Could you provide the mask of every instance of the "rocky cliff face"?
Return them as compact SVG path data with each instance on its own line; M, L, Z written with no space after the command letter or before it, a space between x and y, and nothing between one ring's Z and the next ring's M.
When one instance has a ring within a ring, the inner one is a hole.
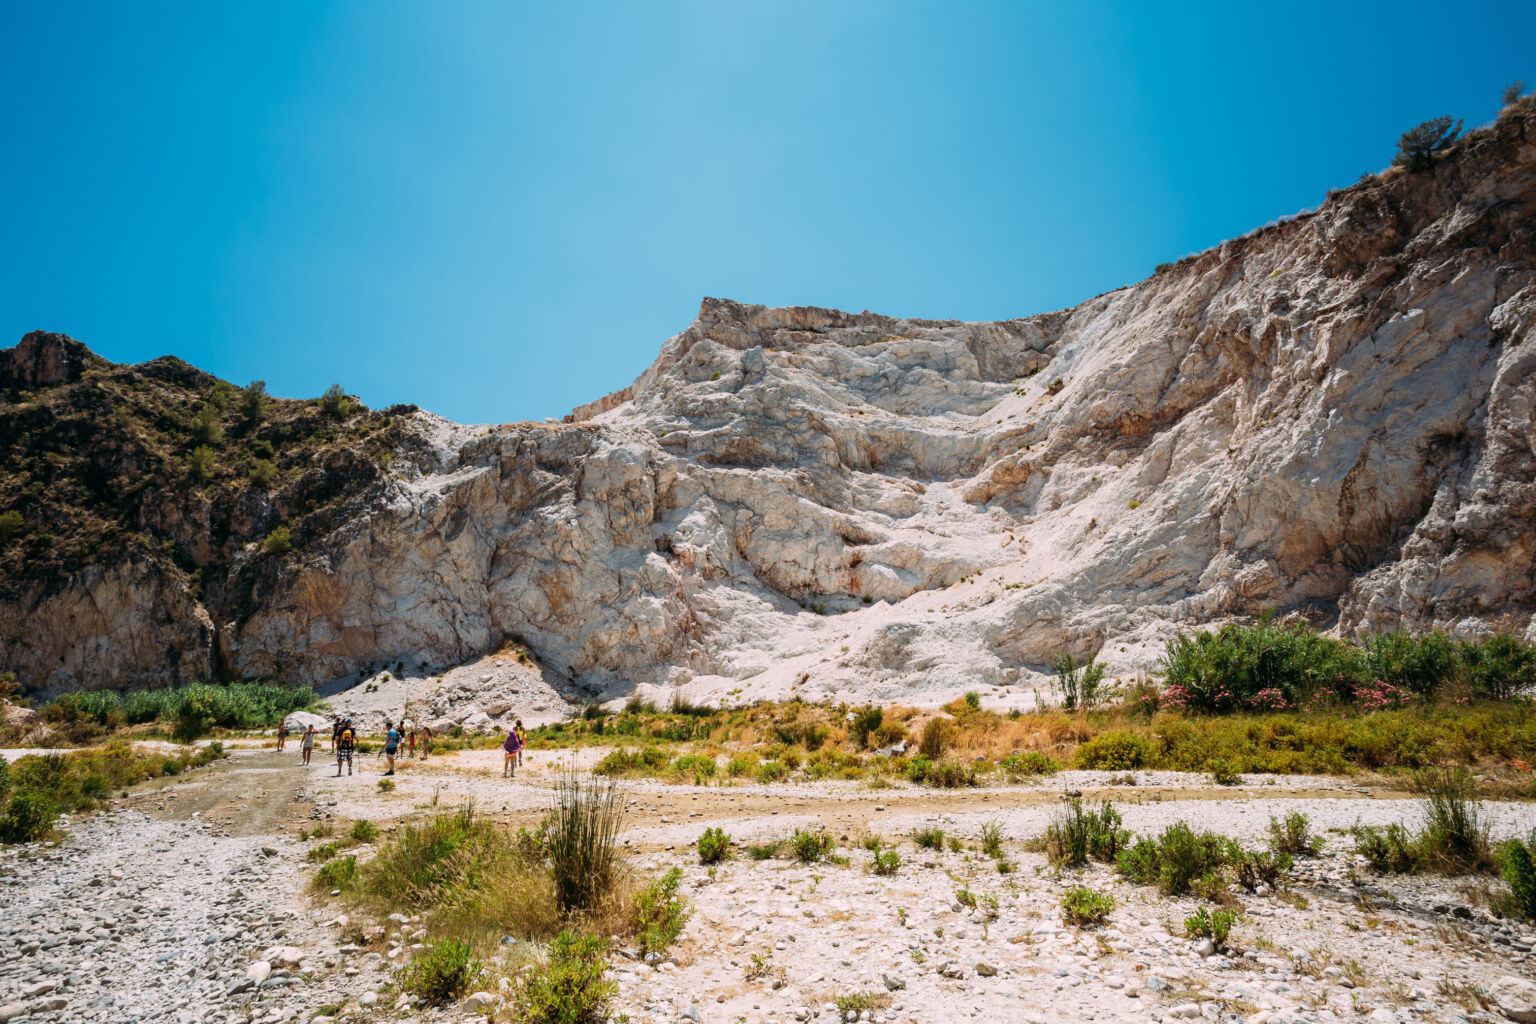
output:
M6 663L31 686L47 689L164 680L189 664L227 675L322 683L380 664L445 665L518 637L558 671L610 694L637 684L687 683L694 698L787 696L940 699L964 689L1032 684L1058 652L1098 653L1119 671L1151 666L1171 630L1277 608L1347 631L1378 628L1533 631L1536 582L1536 381L1536 119L1526 112L1467 139L1426 172L1372 179L1333 195L1319 211L1259 230L1070 310L995 324L905 320L811 308L772 309L713 299L634 384L556 424L461 427L420 412L401 420L400 457L349 498L348 513L283 557L234 550L211 601L197 599L139 560L94 566L0 608ZM59 361L16 354L12 362L42 388Z

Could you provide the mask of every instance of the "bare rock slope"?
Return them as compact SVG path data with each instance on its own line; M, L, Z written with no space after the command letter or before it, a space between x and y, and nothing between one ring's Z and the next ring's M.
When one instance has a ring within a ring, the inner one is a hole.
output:
M1117 669L1152 665L1168 632L1270 608L1298 610L1342 631L1397 627L1533 633L1536 542L1536 382L1536 119L1527 112L1467 138L1426 173L1393 172L1334 194L1317 212L1267 227L1066 311L996 323L905 320L811 308L767 308L711 299L634 384L555 423L463 428L421 412L404 421L412 439L349 518L280 562L233 558L222 592L248 595L235 616L145 584L129 563L86 570L114 594L110 620L54 642L89 646L152 619L227 675L325 683L381 664L446 665L519 639L554 670L607 695L637 684L687 684L695 698L839 695L933 700L967 688L1030 684L1058 652L1099 653ZM59 615L67 589L0 616L15 624L5 655L35 686L101 685L84 671L58 676L59 650L28 647L19 633ZM153 677L166 652L135 649L122 680Z

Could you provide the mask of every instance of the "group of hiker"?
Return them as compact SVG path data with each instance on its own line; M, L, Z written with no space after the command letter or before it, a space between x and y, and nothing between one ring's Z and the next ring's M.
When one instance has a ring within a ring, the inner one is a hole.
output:
M407 757L415 759L419 740L421 747L421 757L424 762L430 753L434 735L430 726L410 727L407 732L405 722L399 724L386 720L385 742L378 756L385 757L386 767L383 776L395 775L395 759L403 743L407 749ZM350 716L338 716L332 721L331 746L337 761L337 777L341 777L343 764L349 777L353 769L353 758L356 742L356 729ZM526 735L521 718L515 720L503 743L503 777L513 777L516 767L522 766ZM314 723L305 725L301 740L302 765L310 765L318 733ZM286 717L280 721L277 731L277 750L284 750L290 730Z

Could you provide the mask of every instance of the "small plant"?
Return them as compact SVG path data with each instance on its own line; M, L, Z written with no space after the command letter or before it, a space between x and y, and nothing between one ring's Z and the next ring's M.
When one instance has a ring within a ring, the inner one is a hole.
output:
M1221 867L1225 859L1226 845L1220 836L1208 832L1196 833L1183 821L1168 826L1159 837L1141 840L1119 853L1116 863L1119 872L1138 884L1156 884L1163 895L1172 896L1188 892L1196 879Z
M1068 890L1062 898L1060 905L1064 922L1075 927L1088 927L1103 924L1115 907L1114 897L1109 894L1101 894L1085 887L1075 887Z
M900 865L900 858L894 850L887 850L876 853L872 863L871 870L875 875L884 876L894 876L898 872Z
M322 863L329 860L337 855L339 851L339 844L335 842L329 842L313 848L306 853L306 860L315 863Z
M1270 848L1277 854L1295 857L1312 857L1322 850L1323 839L1311 835L1309 818L1299 810L1286 815L1284 819L1270 818L1268 827Z
M270 554L280 555L289 551L292 546L292 540L290 532L286 526L280 525L271 530L262 542L262 549Z
M850 1019L850 1014L855 1020L871 1011L889 1006L893 1000L888 993L859 992L850 994L837 996L834 1001L840 1018L844 1020Z
M1093 770L1122 771L1144 767L1153 758L1153 751L1148 741L1136 734L1128 731L1112 730L1093 737L1079 746L1074 756L1078 767Z
M994 859L1000 859L1003 855L1003 833L1001 824L995 820L983 825L981 831L981 849L985 855Z
M930 760L941 759L948 744L951 732L951 720L944 718L933 718L925 724L919 743L919 753Z
M395 780L386 778L378 780L376 784L378 791L383 794L393 793L396 788Z
M57 809L45 795L28 790L20 790L11 797L4 814L0 816L0 843L21 843L39 841L52 831L58 813Z
M368 820L357 820L349 833L350 837L360 843L366 843L374 841L380 834L380 830Z
M1051 757L1034 751L1010 754L1000 761L1000 767L1009 777L1032 776L1054 774L1060 770L1060 764Z
M866 834L861 836L858 842L859 847L873 853L879 853L884 846L883 840L879 835L873 834Z
M945 834L943 830L938 828L930 828L919 830L915 830L912 834L913 842L921 849L928 849L938 851L942 851L944 844Z
M441 1004L458 998L466 992L481 972L481 964L472 958L469 943L456 939L445 939L435 943L399 972L398 979L402 990L419 996L430 1004Z
M1515 915L1528 920L1536 919L1536 859L1532 856L1536 848L1536 835L1527 840L1512 839L1502 846L1499 853L1501 873L1511 890L1507 909Z
M320 888L345 891L351 888L357 880L358 872L356 857L349 855L331 860L320 868L316 876L316 883Z
M1417 776L1415 780L1424 793L1424 824L1418 842L1420 860L1428 868L1444 873L1489 872L1496 866L1488 829L1470 770L1463 767L1449 769L1432 769Z
M1240 785L1243 781L1242 775L1231 762L1223 759L1210 762L1210 773L1212 781L1217 785L1226 786Z
M1103 862L1113 862L1130 839L1130 833L1121 827L1122 819L1111 803L1102 803L1097 810L1086 810L1080 798L1072 797L1057 813L1045 832L1044 841L1048 861L1054 868L1081 867L1091 859Z
M696 846L701 864L714 864L726 859L730 856L730 837L720 827L712 827L705 830L698 840Z
M950 852L955 853L963 852L965 848L963 842L958 837L950 836L947 839L947 846Z
M1398 823L1391 823L1383 828L1357 825L1352 831L1358 853L1365 857L1375 871L1381 873L1407 873L1415 870L1416 854L1412 837L1404 826Z
M796 829L789 840L794 859L802 863L815 863L826 859L833 851L835 844L831 836L823 832Z
M636 894L634 904L638 942L642 953L663 951L676 939L691 913L689 905L677 895L682 876L681 868L672 868Z
M980 710L981 704L981 698L979 693L975 691L968 691L963 696L963 700L966 708L972 712Z
M610 1018L609 1007L617 992L617 983L606 979L608 942L603 938L562 931L549 946L547 966L524 974L517 996L520 1024L601 1024Z
M752 860L759 861L771 859L777 855L782 844L778 841L759 844L751 844L746 847L747 856Z
M955 891L954 896L957 903L968 909L975 909L977 905L977 901L975 895L970 892L967 888L963 887Z
M1185 920L1186 933L1190 936L1209 938L1217 950L1225 948L1231 928L1238 914L1233 910L1219 909L1213 913L1204 906L1200 906L1196 912Z
M1270 889L1280 889L1292 864L1290 855L1272 853L1268 851L1251 852L1244 849L1234 841L1228 844L1227 859L1238 885L1249 892L1255 892L1261 885Z

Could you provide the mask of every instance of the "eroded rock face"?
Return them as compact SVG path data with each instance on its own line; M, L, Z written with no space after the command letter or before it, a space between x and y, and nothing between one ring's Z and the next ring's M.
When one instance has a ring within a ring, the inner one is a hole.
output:
M725 695L940 699L971 687L1029 682L1059 651L1098 652L1117 670L1152 665L1170 631L1272 608L1298 610L1345 631L1386 628L1531 631L1536 542L1533 316L1536 306L1536 128L1528 117L1509 119L1424 173L1354 186L1307 216L1258 231L1071 310L1002 323L918 321L807 308L773 309L713 299L634 384L556 424L467 429L418 413L419 454L384 475L363 510L302 557L237 561L221 593L246 595L210 618L148 586L143 599L82 577L30 606L3 609L0 627L50 636L20 669L59 686L99 685L76 652L97 651L120 677L169 672L168 660L132 637L185 638L175 674L206 664L225 675L323 683L373 664L448 665L517 636L560 671L591 682L688 683L695 698Z

